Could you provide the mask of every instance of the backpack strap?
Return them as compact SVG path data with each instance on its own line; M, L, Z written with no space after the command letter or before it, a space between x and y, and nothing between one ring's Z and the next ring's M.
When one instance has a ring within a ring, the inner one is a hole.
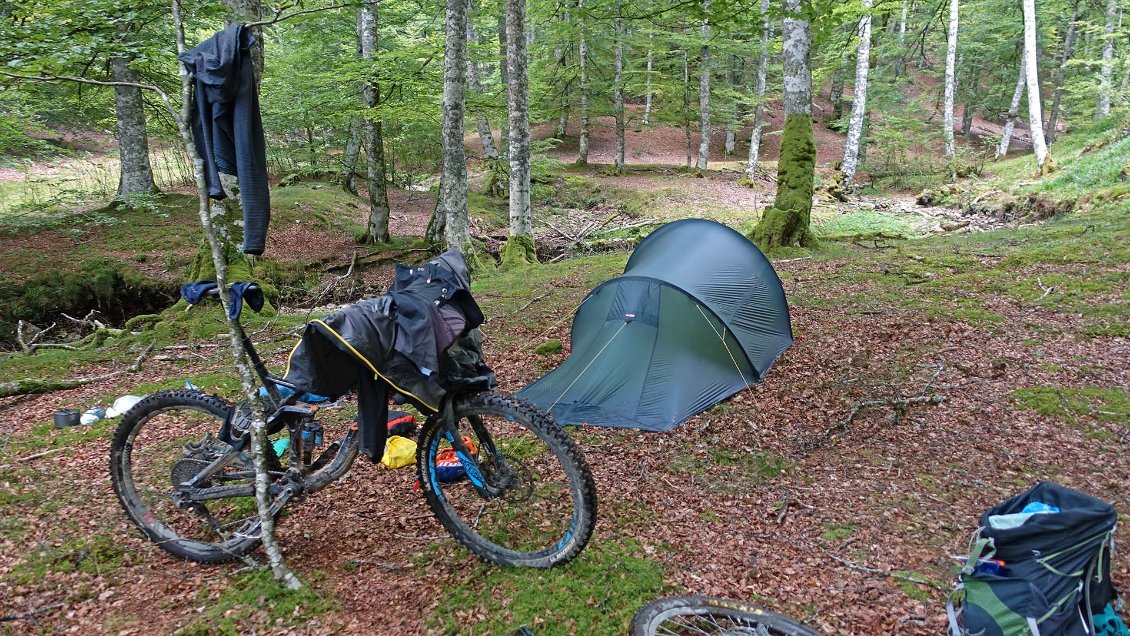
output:
M948 621L948 636L963 636L962 629L958 622L958 618L963 611L963 607L955 607L955 598L964 591L964 584L959 582L949 597L947 601L946 609Z

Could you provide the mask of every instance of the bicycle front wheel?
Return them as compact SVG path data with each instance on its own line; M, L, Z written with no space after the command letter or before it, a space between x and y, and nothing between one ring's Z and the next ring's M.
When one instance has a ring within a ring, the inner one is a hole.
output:
M655 600L640 608L633 619L630 632L632 636L681 636L685 635L766 636L821 636L818 632L787 617L760 609L737 601L707 597L691 596Z
M457 459L446 462L455 452L441 422L435 417L422 432L417 451L417 473L428 504L448 532L481 560L501 565L538 568L548 568L568 562L584 549L593 531L597 506L594 480L580 450L548 414L515 397L498 393L480 393L455 403L456 429L476 458L482 475L476 477L489 493L484 494L461 469Z

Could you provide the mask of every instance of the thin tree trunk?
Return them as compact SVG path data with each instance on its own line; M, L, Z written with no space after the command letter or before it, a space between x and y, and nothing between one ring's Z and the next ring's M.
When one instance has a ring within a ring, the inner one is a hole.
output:
M353 120L350 124L350 135L346 143L343 153L341 179L343 189L350 194L356 195L356 168L362 143L363 126L359 120Z
M475 114L478 133L485 157L492 161L498 159L498 152L495 146L489 121L481 109L476 109ZM483 93L479 61L468 59L467 70L471 90L477 95L481 97ZM467 24L466 37L466 43L476 43L478 40L471 17L472 10L471 5L471 0L467 0L467 11L466 20Z
M960 131L962 135L967 137L971 134L972 123L975 111L975 106L968 101L963 104L963 111L961 127Z
M467 67L466 48L468 35L467 0L446 0L443 107L442 122L442 160L441 189L437 204L437 216L444 215L446 246L466 252L471 247L468 213L467 188L467 176L463 129L466 71Z
M288 589L296 590L302 587L302 582L288 569L274 533L274 515L271 510L270 480L263 451L267 442L265 416L255 388L252 374L241 339L237 335L239 328L238 320L229 319L229 333L234 364L240 376L242 389L251 409L252 460L256 475L255 490L257 509L260 521L260 535L274 578ZM227 271L226 250L213 225L205 181L203 159L197 154L189 123L192 105L191 94L193 79L183 65L178 65L181 82L182 109L179 115L169 107L178 127L179 133L193 167L198 196L198 214L208 242L225 315L230 302L226 279ZM176 44L178 55L186 50L180 0L172 0L172 13L176 36Z
M653 50L649 48L646 57L646 71L645 106L642 121L642 125L649 125L653 106L652 76L653 68ZM652 39L652 37L649 33L649 46Z
M623 74L623 61L624 57L623 44L624 33L621 13L621 0L616 0L615 4L614 33L615 40L614 49L614 102L613 106L615 119L615 147L614 168L617 174L623 171L625 163L625 124Z
M751 233L751 238L764 249L781 246L812 245L814 241L810 228L816 154L811 114L812 110L812 81L809 57L811 42L811 29L807 18L809 6L802 6L803 0L785 0L785 15L783 19L782 65L783 69L783 101L785 121L781 142L781 155L778 163L777 188L774 205L766 210L761 220Z
M751 135L746 174L748 179L753 180L755 176L759 155L760 144L764 123L764 106L767 71L769 48L770 24L768 16L769 0L761 0L760 5L762 20L761 40L756 75L756 103L754 115L753 129Z
M1055 91L1045 138L1049 144L1054 140L1057 134L1058 116L1061 102L1065 87L1066 72L1067 64L1071 57L1075 39L1077 13L1078 9L1076 5L1072 10L1072 13L1065 36L1061 54L1055 77Z
M844 104L843 95L845 86L846 74L846 69L841 62L837 62L837 66L833 72L830 89L829 98L832 107L831 116L831 121L837 121L843 117L843 108Z
M501 85L504 89L509 85L509 76L507 66L508 59L506 13L505 6L506 0L502 0L502 7L498 21L498 35L500 63L498 67ZM509 141L509 124L500 126L500 150L501 156L504 161L509 161L510 144Z
M686 167L691 167L693 160L693 147L691 129L690 90L690 80L689 57L688 51L684 50L683 53L684 60L683 77L684 90L683 101L683 112L684 128L686 151Z
M1106 10L1101 59L1100 84L1095 113L1096 118L1102 118L1110 115L1112 98L1112 79L1114 67L1113 51L1116 14L1118 10L1118 0L1108 0Z
M578 51L579 57L580 89L580 127L578 153L578 164L587 164L589 156L590 124L590 91L588 69L588 52L586 28L586 20L583 10L583 0L577 0L578 15L580 22Z
M945 147L944 153L947 158L953 158L955 154L954 137L954 107L955 75L959 18L959 0L949 0L949 15L947 35L947 46L944 97L943 116L943 135Z
M508 91L510 158L509 236L533 239L530 211L530 139L528 101L528 77L525 21L526 11L526 0L507 0L506 8Z
M368 226L368 240L373 243L386 243L390 241L389 226L390 208L388 200L384 153L382 122L372 117L371 110L377 107L380 101L379 86L376 81L369 80L363 83L362 94L365 105L370 111L364 118L364 134L367 164L367 176L370 211ZM369 69L375 68L378 32L378 0L366 0L359 10L360 14L359 22L362 59L369 65Z
M905 46L905 37L910 6L909 0L903 0L901 10L901 15L898 24L898 52L895 61L895 76L902 76L905 71L905 59L906 55Z
M727 156L732 155L736 147L736 129L740 124L742 117L741 109L739 104L733 103L728 119L725 132L724 151ZM741 81L741 65L742 61L737 55L731 55L728 76L731 90L736 92Z
M703 170L707 168L711 143L711 124L710 85L711 73L710 30L708 18L704 18L701 23L702 45L700 50L699 105L699 119L700 139L698 151L697 168ZM709 14L711 0L702 0L703 12Z
M1002 158L1007 154L1015 123L1018 117L1019 107L1026 80L1026 72L1025 55L1022 50L1020 61L1018 78L1004 125L1002 137L996 152L995 158Z
M561 88L560 111L557 127L555 133L555 138L563 138L566 136L570 106L569 89L569 82L566 82ZM557 64L559 77L565 78L567 71L567 51L564 45L558 44L555 49L555 60ZM568 11L563 11L562 22L566 24L570 23L571 17ZM560 0L557 5L559 11L561 7ZM569 47L571 50L571 42Z
M852 184L856 172L866 110L871 39L871 14L872 0L861 0L864 13L861 17L859 25L859 39L856 64L852 108L842 167L843 183L846 188Z
M1038 81L1038 57L1036 45L1036 27L1035 0L1023 0L1025 66L1029 113L1030 133L1038 168L1041 175L1055 169L1054 161L1049 161L1048 153L1043 134L1043 120L1041 110L1040 93Z
M140 89L133 87L115 86L115 106L120 165L120 179L116 197L127 197L131 195L152 193L157 191L154 181L150 162L145 115ZM123 56L115 56L110 59L112 80L116 82L138 83L138 78L129 65L129 60Z

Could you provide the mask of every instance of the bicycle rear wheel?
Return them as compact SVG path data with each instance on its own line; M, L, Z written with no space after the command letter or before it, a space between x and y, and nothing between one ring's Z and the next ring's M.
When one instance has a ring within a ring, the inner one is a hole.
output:
M422 432L417 451L417 473L428 504L449 533L483 561L508 566L547 568L568 562L582 551L592 534L596 511L595 483L580 450L548 414L521 400L501 393L479 393L454 404L457 433L467 440L482 472L481 479L494 494L483 496L467 476L449 482L436 465L437 458L454 452L441 422L436 417Z
M633 619L630 632L632 636L674 636L693 635L758 636L821 636L818 632L787 617L732 600L696 596L657 599L640 608Z
M199 501L178 500L178 487L230 452L232 447L214 437L233 405L218 397L187 390L158 392L145 398L123 416L111 443L110 466L113 488L127 514L157 546L181 558L198 562L215 563L233 560L255 549L259 544L257 507L254 496L238 496ZM203 488L253 485L254 471L246 453L242 456L232 454L219 471L199 486ZM271 450L269 458L277 468L277 459Z

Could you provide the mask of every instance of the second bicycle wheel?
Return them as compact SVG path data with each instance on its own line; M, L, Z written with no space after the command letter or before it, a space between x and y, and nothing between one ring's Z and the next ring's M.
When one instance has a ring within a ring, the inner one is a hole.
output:
M595 483L579 449L549 415L519 399L500 393L480 393L455 403L458 432L476 456L482 471L482 480L493 493L484 496L465 474L458 479L443 474L443 466L437 467L437 460L453 454L452 446L439 421L433 421L422 431L417 453L417 474L429 505L452 536L482 560L502 565L545 568L568 562L583 550L593 532L596 510Z
M655 600L640 608L633 619L630 632L632 636L677 636L692 635L696 636L713 635L736 636L821 636L818 632L787 617L760 609L737 601L707 597L691 596Z

